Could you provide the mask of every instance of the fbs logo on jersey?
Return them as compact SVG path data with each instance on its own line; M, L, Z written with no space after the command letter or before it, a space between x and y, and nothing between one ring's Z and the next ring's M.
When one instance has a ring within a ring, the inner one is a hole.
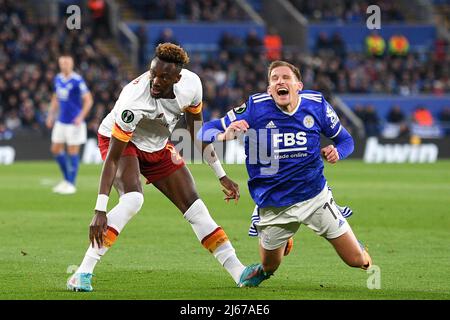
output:
M124 123L131 123L134 119L134 115L132 111L128 110L124 110L122 113L121 118Z

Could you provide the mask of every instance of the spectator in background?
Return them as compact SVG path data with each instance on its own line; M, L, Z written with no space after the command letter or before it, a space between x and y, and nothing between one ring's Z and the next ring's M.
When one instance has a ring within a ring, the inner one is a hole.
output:
M219 46L220 50L227 52L229 57L232 62L242 56L245 52L246 48L241 38L235 36L228 32L224 32L221 37L219 41Z
M450 134L450 106L446 106L448 107L444 107L439 114L439 118L438 118L441 124L441 127L444 128L445 133L448 137Z
M364 122L366 134L368 136L378 136L380 132L380 123L379 118L373 105L368 105L365 110L365 117Z
M361 104L356 104L354 107L354 112L359 119L364 123L365 122L366 114L364 108Z
M282 44L282 40L280 36L274 28L269 28L269 32L265 35L264 40L264 44L266 51L266 57L269 61L280 60L282 56L282 50L283 46Z
M387 116L387 120L389 123L398 124L404 123L406 119L404 114L402 110L399 105L394 105L390 110Z
M383 136L389 138L394 138L404 136L408 134L409 132L408 126L406 121L406 117L399 105L394 105L390 110L387 116L386 120L387 122L383 130Z
M334 54L341 58L341 59L345 59L346 55L346 47L345 42L344 42L340 33L337 32L333 34L330 45L332 50L333 50Z
M92 22L93 28L93 36L96 38L100 38L109 36L109 32L107 15L107 11L106 4L104 0L88 0L87 5L91 13Z
M443 38L438 38L435 42L435 48L434 57L437 61L441 63L444 62L447 56L446 49L450 44Z
M436 124L432 114L429 109L428 109L423 106L418 106L413 113L412 116L411 133L416 136L424 138L439 138L442 134L440 126Z
M418 106L413 113L413 117L412 119L414 123L420 126L429 127L434 125L434 120L430 110L429 110L423 106Z
M245 41L248 52L254 56L254 57L258 56L261 52L263 47L263 42L256 32L256 30L252 29L247 35Z
M168 42L179 45L178 44L178 42L175 38L173 34L173 30L170 28L166 28L162 30L159 37L154 44L155 47L157 47L160 43L164 43Z
M147 54L147 34L146 29L144 25L140 25L136 33L139 43L139 62L140 68L144 68L144 66L148 63Z
M23 103L21 109L22 129L29 130L34 130L38 131L41 129L35 112L35 108L32 100L30 99L26 99Z
M13 109L7 113L5 117L5 124L8 129L12 131L13 131L16 129L20 128L20 127L22 123L21 118L20 120L18 109Z
M323 54L329 51L331 46L328 36L325 32L320 32L318 36L317 37L315 45L315 50L316 54Z
M13 133L12 130L8 129L4 121L2 120L0 120L0 140L9 140L13 137Z

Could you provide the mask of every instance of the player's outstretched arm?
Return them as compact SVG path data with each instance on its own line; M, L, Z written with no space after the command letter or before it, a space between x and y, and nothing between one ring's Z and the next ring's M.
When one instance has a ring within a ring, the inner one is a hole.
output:
M200 126L195 126L195 123L199 124L203 124L203 118L201 113L194 114L186 111L186 118L187 126L190 132L191 138L194 143L198 148L202 150L203 159L208 163L215 173L223 187L224 187L223 191L225 194L225 199L227 202L231 199L233 199L237 202L240 196L238 184L233 181L228 177L223 169L219 159L211 142L213 141L206 141L200 137L202 136L201 132L203 128L197 131L196 128Z
M106 232L107 226L107 220L106 213L107 203L109 196L116 174L118 168L118 164L122 153L128 143L117 139L113 135L110 140L110 145L102 170L100 181L99 192L95 209L95 214L90 225L89 238L92 245L94 247L96 241L98 247L102 247L103 243L104 232Z

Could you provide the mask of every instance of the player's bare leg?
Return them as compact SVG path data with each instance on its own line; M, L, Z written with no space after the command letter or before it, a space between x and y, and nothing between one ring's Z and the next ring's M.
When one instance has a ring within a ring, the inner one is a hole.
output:
M142 206L143 202L142 186L140 180L139 163L137 157L128 156L120 157L118 168L114 182L114 186L120 195L119 202L107 215L107 230L104 239L104 244L102 248L94 247L90 245L80 266L72 278L69 279L68 288L76 291L79 287L75 284L70 286L71 279L75 283L77 279L77 274L79 279L80 275L87 276L86 284L80 291L93 291L90 282L94 268L101 258L113 244L116 240L118 236L125 226L135 214L139 211Z
M236 256L235 251L225 232L211 217L208 210L198 195L196 190L194 181L190 172L184 165L169 176L154 182L153 183L162 193L168 197L183 214L185 219L190 223L198 239L205 248L213 254L216 259L220 262L233 278L237 284L245 267Z
M51 147L51 151L53 155L56 155L64 151L65 149L65 144L63 143L52 143Z
M260 244L260 251L259 249L262 264L263 268L264 271L270 274L273 274L278 268L281 263L285 250L285 244L281 247L274 250L270 250L264 249Z
M365 269L369 268L372 263L371 258L366 250L362 248L351 229L337 238L333 239L329 239L329 241L334 247L337 252L343 261L347 264L352 267L359 267Z

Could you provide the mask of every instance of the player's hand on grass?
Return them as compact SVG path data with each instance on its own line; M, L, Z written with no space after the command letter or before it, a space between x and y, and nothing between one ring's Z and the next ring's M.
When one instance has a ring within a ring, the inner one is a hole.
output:
M339 155L337 150L335 146L333 145L329 145L321 149L321 153L323 157L324 157L326 161L332 164L335 164L339 159Z
M98 248L101 248L103 244L104 234L106 233L107 229L107 221L106 212L99 211L95 210L96 213L91 222L90 227L89 233L89 237L92 247L95 247L95 241L98 245Z
M237 120L239 121L232 122L225 131L225 132L221 133L217 136L217 140L220 141L226 141L236 139L240 134L244 133L248 130L249 126L246 120Z
M237 203L240 197L239 188L238 184L237 184L230 179L226 176L225 176L220 179L220 181L222 185L225 189L221 190L225 193L225 197L224 200L228 203L230 199L234 199L236 204Z

